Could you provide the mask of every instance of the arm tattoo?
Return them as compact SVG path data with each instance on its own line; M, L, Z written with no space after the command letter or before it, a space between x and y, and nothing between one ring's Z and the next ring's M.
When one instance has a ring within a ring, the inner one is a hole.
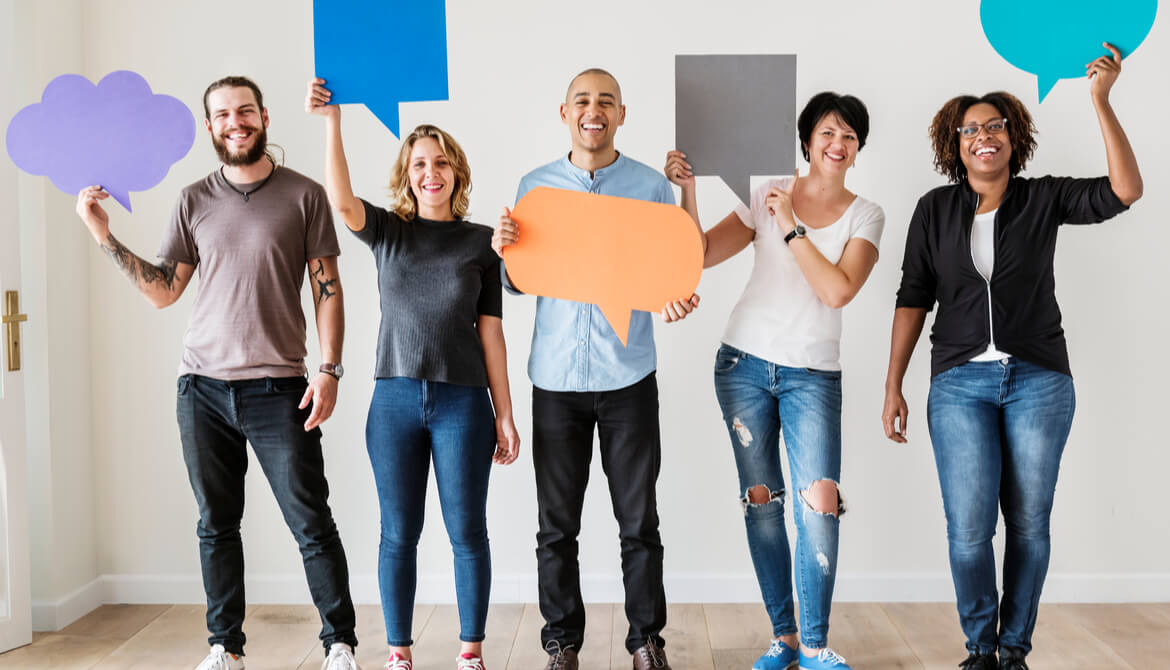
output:
M178 263L174 260L164 260L160 265L152 265L136 255L111 234L101 248L136 286L140 284L144 287L158 281L168 290L172 291Z
M337 282L337 278L326 278L325 268L322 260L318 260L318 266L312 273L317 284L318 288L318 293L317 304L322 304L337 293L330 288Z

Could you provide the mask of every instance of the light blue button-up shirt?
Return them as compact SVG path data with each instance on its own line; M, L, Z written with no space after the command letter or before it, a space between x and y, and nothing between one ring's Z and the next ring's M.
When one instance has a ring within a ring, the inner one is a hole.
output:
M633 385L655 370L656 364L652 313L634 310L630 322L627 346L623 346L598 306L572 301L538 296L528 372L533 385L551 391L609 391ZM620 155L614 163L591 173L572 164L567 156L532 171L520 181L517 201L533 188L543 186L675 205L675 199L670 184L663 175L647 165ZM508 281L505 272L504 285L511 293L519 294Z

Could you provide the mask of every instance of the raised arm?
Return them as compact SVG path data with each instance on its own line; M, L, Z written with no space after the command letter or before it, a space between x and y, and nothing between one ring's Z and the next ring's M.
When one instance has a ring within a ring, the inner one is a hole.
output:
M520 440L514 423L508 376L506 346L502 326L502 320L498 317L487 315L480 315L476 324L484 352L489 385L489 390L495 415L495 424L497 439L497 447L492 459L498 464L506 465L515 461L519 454Z
M343 298L336 256L309 259L308 266L322 363L340 364L344 332L344 321ZM330 417L335 406L338 387L338 378L330 373L318 372L312 379L299 406L303 409L312 402L313 408L303 428L307 431L312 430Z
M108 215L100 203L110 195L99 186L89 186L79 193L76 211L97 243L149 302L158 309L168 306L178 300L188 284L194 272L194 265L171 260L164 260L158 264L151 264L131 251L110 233Z
M324 86L325 80L316 78L309 81L305 105L307 113L326 117L325 186L330 204L338 213L347 227L352 231L357 232L365 228L365 210L361 201L353 194L348 167L343 148L341 129L341 111L339 106L327 104L332 93Z
M1142 197L1143 184L1135 154L1108 99L1109 93L1121 71L1121 53L1114 45L1103 43L1113 56L1103 56L1088 64L1086 73L1090 80L1090 94L1097 115L1105 145L1110 183L1113 191L1127 207Z

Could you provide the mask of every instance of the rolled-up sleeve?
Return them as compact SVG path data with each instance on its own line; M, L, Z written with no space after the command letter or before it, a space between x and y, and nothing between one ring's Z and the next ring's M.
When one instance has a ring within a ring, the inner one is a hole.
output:
M1046 177L1048 187L1053 188L1063 222L1070 224L1090 224L1103 222L1129 209L1115 194L1107 176L1092 178Z

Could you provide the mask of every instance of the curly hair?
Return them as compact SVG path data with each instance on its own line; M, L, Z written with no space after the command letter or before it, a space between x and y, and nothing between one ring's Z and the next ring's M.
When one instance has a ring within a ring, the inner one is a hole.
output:
M1007 120L1007 130L1010 141L1011 153L1009 168L1012 177L1022 171L1033 154L1037 144L1034 136L1038 131L1029 112L1019 99L1007 92L997 91L978 97L967 95L958 96L946 102L933 118L929 131L934 153L934 164L936 171L947 177L950 182L955 183L967 180L967 170L959 155L960 138L957 131L968 109L974 105L984 103L995 107Z
M428 137L435 139L454 172L455 176L451 199L452 214L460 220L467 215L470 201L470 192L472 188L470 166L463 150L451 135L435 126L427 124L417 126L408 136L403 139L399 154L391 170L389 185L392 210L406 221L414 219L418 212L417 201L410 187L409 170L410 159L414 143L421 138Z

